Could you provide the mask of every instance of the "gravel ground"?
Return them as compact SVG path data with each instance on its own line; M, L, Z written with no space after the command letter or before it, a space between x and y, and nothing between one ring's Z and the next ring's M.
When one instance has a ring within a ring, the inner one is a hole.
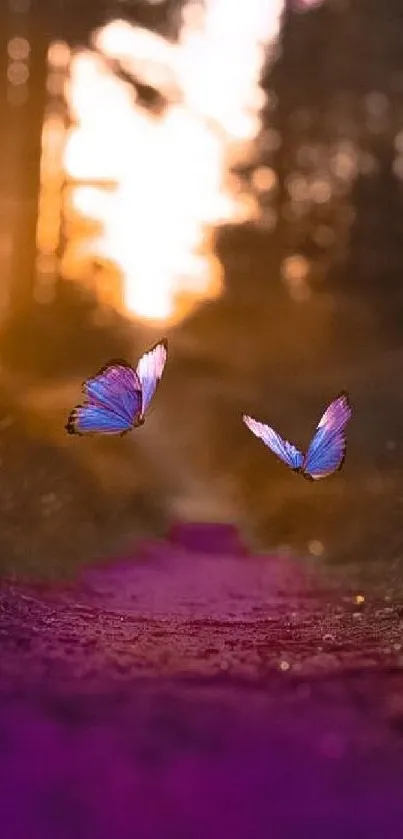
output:
M363 601L351 582L342 586L324 575L318 562L273 555L249 555L229 528L209 530L207 540L199 528L177 529L167 541L144 542L133 555L86 567L70 586L22 585L4 579L0 597L1 628L0 689L0 803L6 839L132 839L219 839L278 839L326 836L339 839L400 838L403 810L401 795L403 710L402 634L403 600L392 599L375 586Z

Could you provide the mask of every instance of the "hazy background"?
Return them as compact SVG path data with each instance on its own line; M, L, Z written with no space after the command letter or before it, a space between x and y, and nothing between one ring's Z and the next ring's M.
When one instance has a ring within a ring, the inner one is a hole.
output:
M0 9L1 64L0 203L1 404L0 419L0 563L6 573L72 574L79 562L124 550L144 534L162 535L171 519L236 521L249 543L261 548L280 546L319 556L330 563L374 562L382 575L400 566L402 509L403 237L403 11L398 0L331 0L327 2L250 0L234 12L235 0L208 0L204 3L79 0L8 0ZM80 399L81 382L114 355L133 361L163 334L169 337L170 353L165 376L146 426L121 440L69 438L63 429L67 413ZM304 448L325 405L342 389L349 389L354 411L345 468L337 477L312 485L287 471L242 425L243 411L269 422Z

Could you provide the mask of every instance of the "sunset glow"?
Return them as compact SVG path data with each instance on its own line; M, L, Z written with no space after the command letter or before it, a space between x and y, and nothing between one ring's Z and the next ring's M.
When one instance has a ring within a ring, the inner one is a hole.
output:
M284 0L250 0L233 14L233 0L207 0L204 6L190 1L182 12L182 25L178 43L171 43L153 33L117 19L94 33L90 49L73 52L65 85L70 124L65 145L63 163L67 180L65 207L66 240L61 263L62 275L93 286L101 299L128 314L149 320L178 321L200 300L219 295L223 285L222 268L212 250L213 229L222 223L257 218L259 211L254 195L239 191L229 177L232 164L249 156L251 145L260 128L260 114L265 98L258 82L268 50L277 43ZM159 92L163 107L152 110L141 104L131 77ZM275 181L274 172L263 172L261 180Z

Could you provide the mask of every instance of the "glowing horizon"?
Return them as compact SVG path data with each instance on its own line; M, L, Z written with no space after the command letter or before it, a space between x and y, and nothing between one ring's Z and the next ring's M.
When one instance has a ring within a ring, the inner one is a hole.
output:
M148 320L161 320L172 323L184 316L198 301L220 295L223 284L222 268L212 249L212 234L219 224L257 218L260 210L252 191L245 194L230 186L230 168L238 159L247 159L261 124L260 113L266 99L259 83L263 64L271 47L277 44L284 0L251 0L233 15L233 0L207 0L204 7L192 1L184 7L178 43L173 44L153 33L117 19L93 33L91 48L71 54L65 94L71 122L62 156L67 180L67 239L61 263L62 275L81 281L92 283L94 261L104 266L104 277L100 279L100 297L128 314ZM135 89L113 71L117 65L127 74L156 89L168 104L159 114L147 109L136 100Z

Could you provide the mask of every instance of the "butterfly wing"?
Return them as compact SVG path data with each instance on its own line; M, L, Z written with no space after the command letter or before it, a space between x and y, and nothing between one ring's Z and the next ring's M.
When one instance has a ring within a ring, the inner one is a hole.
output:
M144 415L154 395L163 373L167 358L167 339L162 339L140 358L136 370L137 375L141 385L142 398L141 415Z
M112 360L101 368L95 376L87 380L83 387L84 392L90 402L101 405L127 420L128 423L133 424L141 409L141 383L135 370L125 360Z
M254 419L247 415L243 415L243 420L245 424L254 435L263 441L264 444L269 447L272 452L287 465L293 470L297 470L301 469L304 459L303 455L296 447L284 440L270 427Z
M332 402L323 415L317 427L316 431L308 449L303 468L305 474L315 480L326 477L341 468L345 458L346 448L346 426L352 415L352 411L347 392L343 392Z
M81 434L90 433L113 434L122 433L131 429L139 418L141 410L141 385L136 372L128 363L122 360L112 360L101 368L95 376L87 380L83 386L83 391L86 397L85 403L74 408L69 417L66 427L67 432Z
M128 425L127 420L110 410L101 405L88 403L81 405L77 405L71 412L69 416L65 427L68 433L81 435L88 434L123 434L132 427Z

